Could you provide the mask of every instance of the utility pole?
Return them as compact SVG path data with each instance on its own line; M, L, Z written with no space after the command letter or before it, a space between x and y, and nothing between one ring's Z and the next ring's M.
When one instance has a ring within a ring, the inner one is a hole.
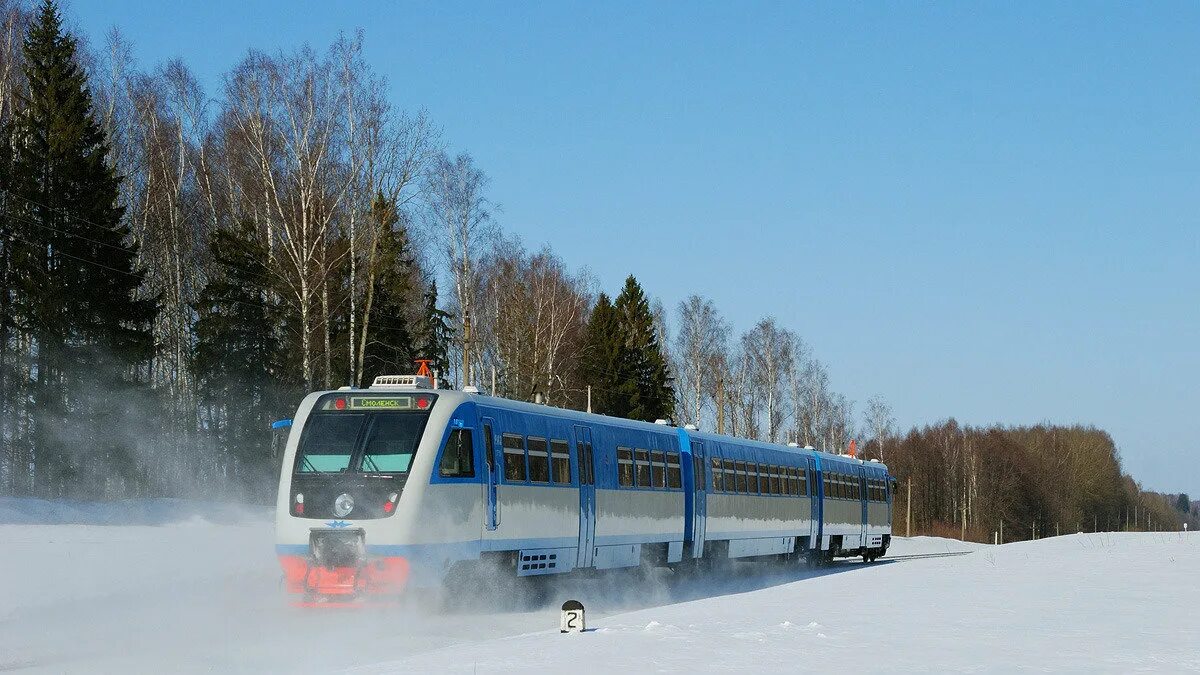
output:
M495 363L491 367L491 388L489 392L490 396L496 396L496 387L497 373ZM590 407L589 410L590 413Z
M912 482L910 477L907 483L906 514L906 537L911 537L911 492Z
M1061 536L1060 527L1060 523L1056 521L1056 537Z
M591 385L587 385L587 413L593 413L592 406L592 389Z

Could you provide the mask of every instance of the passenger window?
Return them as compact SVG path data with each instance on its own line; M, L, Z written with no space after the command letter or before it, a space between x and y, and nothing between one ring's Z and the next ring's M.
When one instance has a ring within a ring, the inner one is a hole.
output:
M467 429L456 429L451 432L444 448L438 474L444 477L475 477L471 431Z
M483 430L485 445L485 463L490 476L494 465L494 461L492 431L491 425L485 423Z
M649 454L647 450L639 449L635 449L636 483L636 487L651 487L651 470L649 460Z
M783 493L780 485L779 466L770 466L770 476L769 476L771 492L774 495L778 495Z
M634 471L632 449L625 447L619 447L617 451L618 465L618 482L620 486L626 487L630 487L634 485Z
M715 491L724 491L724 472L721 464L721 460L715 458L711 460L712 482L712 489Z
M566 441L558 440L552 440L550 444L551 446L551 478L553 483L560 484L571 484L571 479L570 458L569 445Z
M665 456L663 451L659 450L655 450L651 452L651 462L652 472L651 483L653 487L662 488L666 486L665 471Z
M506 482L526 482L526 468L523 438L517 435L509 434L502 434L502 444L504 456L504 477Z
M670 489L680 489L682 485L681 477L680 454L675 452L671 452L666 454L666 487Z
M529 478L531 482L549 483L549 459L546 441L544 438L528 437L527 442L529 461Z

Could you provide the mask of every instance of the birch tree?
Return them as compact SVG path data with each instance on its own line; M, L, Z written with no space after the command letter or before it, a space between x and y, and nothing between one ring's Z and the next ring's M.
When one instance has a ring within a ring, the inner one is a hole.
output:
M701 425L705 403L713 399L716 386L716 370L720 355L725 351L730 329L712 301L697 295L691 295L677 306L679 331L675 339L676 376L678 380L677 391L681 400L677 409L681 422Z
M460 356L459 381L465 385L474 382L472 368L475 345L472 329L480 288L479 260L495 232L492 216L493 203L486 196L488 177L476 167L472 158L464 153L451 158L443 152L435 157L425 179L425 224L435 249L440 253L454 288L458 326L455 347Z
M864 422L866 427L870 432L878 453L878 457L881 462L885 462L885 444L893 432L893 427L895 423L891 408L881 396L875 396L868 399L864 413Z

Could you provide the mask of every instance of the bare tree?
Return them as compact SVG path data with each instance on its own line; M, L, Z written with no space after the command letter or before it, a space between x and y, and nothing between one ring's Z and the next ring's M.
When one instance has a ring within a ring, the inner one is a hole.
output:
M787 416L787 402L784 392L785 375L791 367L794 336L790 331L779 326L773 317L766 317L742 338L743 348L747 358L755 391L762 399L764 406L766 441L777 442L781 428Z
M729 337L730 329L728 324L722 317L712 301L697 295L692 295L678 305L679 332L675 340L676 375L678 382L676 390L681 400L677 410L682 422L700 425L705 403L713 397L716 387L716 369Z
M344 142L343 91L338 82L336 64L317 58L310 48L273 58L253 50L226 80L226 97L231 117L258 167L259 188L268 208L265 213L268 230L287 264L284 274L299 321L302 375L309 388L316 380L314 330L321 330L326 385L331 378L329 272L340 260L329 248L336 215L349 194L353 175L339 159L339 143ZM319 303L321 321L317 322L315 303Z
M486 195L488 179L468 154L460 154L452 159L444 153L439 153L434 159L425 180L426 219L427 230L436 248L442 255L453 283L460 329L456 336L456 346L461 358L460 379L464 385L473 382L472 366L474 345L472 327L480 289L479 259L495 232L492 216L493 205Z
M810 356L797 366L796 377L792 390L796 410L797 436L805 446L817 446L822 438L822 421L826 419L830 406L830 395L827 372L819 360Z
M878 450L879 460L883 463L885 454L885 444L888 438L892 436L895 422L891 408L881 396L875 396L868 399L864 413L864 422L867 429L872 434L872 438Z

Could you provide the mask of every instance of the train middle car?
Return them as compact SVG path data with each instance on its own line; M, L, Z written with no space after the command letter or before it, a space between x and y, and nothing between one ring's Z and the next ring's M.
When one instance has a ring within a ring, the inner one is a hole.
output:
M289 592L318 597L351 596L441 585L456 570L482 562L517 576L560 574L582 569L600 570L645 564L670 565L762 556L803 556L819 560L855 555L870 561L886 553L891 537L892 481L884 465L843 456L449 390L428 388L418 377L387 377L369 389L316 392L306 397L298 409L285 448L277 504L277 549Z

